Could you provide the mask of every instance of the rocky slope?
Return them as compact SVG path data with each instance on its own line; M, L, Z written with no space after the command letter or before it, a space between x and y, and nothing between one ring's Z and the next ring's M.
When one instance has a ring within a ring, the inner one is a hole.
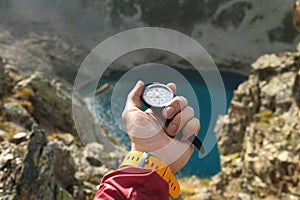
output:
M24 77L17 72L15 67L9 64L2 57L0 60L0 199L91 199L97 190L97 186L102 176L110 170L99 160L99 154L104 154L102 151L104 147L98 143L92 143L88 144L84 147L81 143L76 133L71 115L71 91L62 85L60 81L47 78L42 74L37 73L27 77ZM109 160L112 158L105 156Z
M273 54L265 55L261 56L256 62L252 64L252 71L247 81L241 84L235 92L228 114L219 120L224 122L224 128L217 130L220 137L219 143L219 147L222 158L222 172L214 178L211 184L215 194L220 197L231 199L300 199L300 147L299 143L300 135L300 61L300 53L299 52L284 52L277 55Z
M277 55L273 54L261 56L252 66L252 71L247 81L241 84L235 92L228 114L220 118L220 123L224 122L224 128L215 127L217 132L220 136L219 145L223 170L211 180L200 180L195 177L181 179L182 191L181 199L240 199L244 200L273 199L281 199L292 200L300 198L300 147L299 143L300 131L300 52L284 52ZM16 68L2 59L0 69L0 172L1 176L0 187L0 193L1 199L74 199L91 199L96 190L102 175L111 170L98 158L104 148L101 144L91 143L84 147L77 136L71 119L70 100L70 90L62 85L60 81L46 78L41 74L35 74L24 77L17 72Z
M285 52L278 54L263 55L252 66L252 71L247 81L241 84L234 93L228 115L221 117L219 123L224 122L223 128L216 127L216 131L219 136L219 145L223 170L211 180L200 180L195 177L180 179L182 187L181 199L237 199L247 200L270 199L281 199L292 200L300 198L300 147L299 142L300 132L300 56L299 52ZM99 159L99 155L105 154L103 150L105 146L95 143L88 144L84 147L77 136L71 116L71 92L68 84L64 85L58 80L47 78L42 74L36 73L29 76L23 76L17 72L17 68L10 64L5 59L1 59L0 66L0 160L0 199L90 199L97 190L97 185L103 175L110 170L105 164L112 160L109 156L101 156L108 160Z

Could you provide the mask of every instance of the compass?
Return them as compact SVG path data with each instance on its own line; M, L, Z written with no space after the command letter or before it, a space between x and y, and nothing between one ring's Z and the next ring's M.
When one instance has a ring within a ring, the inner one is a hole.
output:
M144 90L142 94L142 99L144 104L149 108L153 107L154 108L162 108L170 102L174 97L175 96L171 88L164 84L163 84L155 82L153 83L146 84ZM188 139L202 154L206 151L205 150L200 139L196 136L194 135L188 138ZM171 121L172 119L167 119L166 124L167 126Z
M146 85L144 91L142 95L142 99L144 103L147 107L152 107L161 108L163 107L173 99L174 95L172 89L166 85L159 83L152 83Z

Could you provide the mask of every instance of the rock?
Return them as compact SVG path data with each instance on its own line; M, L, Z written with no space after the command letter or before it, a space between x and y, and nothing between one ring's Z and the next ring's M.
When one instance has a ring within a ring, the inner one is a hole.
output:
M23 160L22 154L23 155L25 149L23 145L18 146L14 144L7 141L4 141L0 143L0 175L1 179L0 190L0 194L1 198L6 199L12 199L16 198L17 193L16 186L16 180L18 180L20 176L21 167L23 163L19 163L20 159Z
M55 199L62 200L74 200L74 197L67 191L60 187L58 192L55 198Z
M53 133L49 136L52 137L61 141L66 145L69 146L72 144L73 144L73 143L75 139L73 135L69 133Z
M281 151L277 157L277 159L281 162L291 162L292 156L290 152L286 151Z
M211 184L214 189L214 193L223 194L223 198L242 199L277 199L289 199L290 195L300 197L300 186L299 182L300 178L299 155L300 150L298 142L300 138L299 91L300 85L299 80L299 74L300 66L299 61L300 53L294 53L287 52L277 55L274 54L261 56L252 66L253 69L247 81L241 84L235 93L226 118L220 118L224 123L223 128L216 128L220 137L218 142L220 148L222 168L222 172L214 178ZM239 194L245 194L245 196L239 196Z
M99 145L94 146L84 155L82 149L82 145L78 142L79 138L75 135L75 129L71 113L71 91L70 87L66 87L60 81L47 79L40 74L36 74L24 79L18 75L16 70L16 74L10 73L13 77L9 80L13 87L6 95L4 104L0 97L0 107L2 112L0 116L0 136L1 140L0 145L0 199L58 199L62 198L67 199L91 199L97 191L97 186L100 182L102 176L110 170L106 167L97 158L99 153L102 160L117 167L123 155L115 152L102 153L103 147L99 149ZM102 141L92 129L93 136L92 141ZM6 70L14 70L12 66ZM19 81L17 84L13 81ZM32 128L32 132L28 134Z
M46 146L47 140L43 131L39 130L36 130L31 134L30 139L27 149L28 149L22 170L21 175L18 186L18 190L20 191L20 196L25 195L28 197L32 196L35 192L34 191L36 186L40 184L37 184L38 172L39 171L37 167L40 159L41 154L43 150L45 144Z
M124 152L116 150L117 151L113 152L106 153L103 148L104 145L94 142L86 145L84 152L84 154L87 159L88 160L93 162L94 164L105 163L105 165L110 167L114 169L118 168L118 167L123 159L124 157Z
M64 136L64 143L68 146L69 146L73 143L75 139L73 135L68 133L65 133Z
M231 154L236 152L240 152L242 149L242 142L244 137L244 133L247 126L254 118L252 117L258 108L260 98L258 93L259 89L258 83L259 83L258 77L254 75L250 75L249 81L242 83L238 88L232 100L230 108L229 108L227 117L225 118L223 128L218 132L219 138L218 145L219 143L219 148L220 152L224 155ZM216 122L219 124L223 122ZM223 120L221 117L219 120Z
M25 132L20 132L16 134L12 137L12 142L13 142L17 144L26 140L27 140L27 133Z
M4 69L5 67L5 71L10 79L15 83L21 80L24 77L17 71L17 67L11 64L7 64L9 63L5 64Z
M253 199L249 194L243 193L238 193L237 196L238 197L234 199L241 200L253 200Z
M181 187L181 192L180 199L197 199L210 200L212 191L210 188L209 181L208 179L201 179L195 176L192 176L188 178L187 177L183 178L179 178L179 182Z
M27 130L27 129L19 124L12 122L5 122L4 124L6 129L10 130L11 133L12 131L15 135L17 132L26 132Z
M4 139L7 137L8 133L5 131L1 129L0 130L0 141L6 140Z
M4 67L5 63L5 61L1 56L0 59L0 98L1 98L7 94L10 93L13 86L13 82L12 81L5 71Z
M33 124L36 123L35 121L24 107L17 102L6 102L8 103L4 103L4 106L7 120L9 120L19 124L25 127L25 128L30 129Z
M295 102L299 109L300 109L300 88L299 90L300 86L300 69L297 74L293 88L293 95Z
M98 143L91 143L86 146L84 153L85 156L87 161L93 166L101 166L103 161L101 162L102 157L101 156L103 149L103 145L102 145Z
M25 132L28 130L22 126L20 126L20 125L13 122L6 122L8 121L2 122L0 121L1 128L2 126L3 128L5 130L0 131L1 132L4 133L3 134L2 140L7 140L11 141L13 136L17 133L20 132ZM2 131L5 131L3 132Z
M0 161L0 168L3 168L7 163L8 162L10 161L15 157L10 153L6 154L3 154L5 155L1 154Z
M282 61L277 55L273 54L267 54L260 57L256 60L256 62L251 65L254 70L259 72L268 72L273 71L275 72L277 68L279 68L282 63Z
M88 156L87 158L86 156L86 160L91 164L89 165L96 166L101 166L102 164L102 162L101 161L94 158L95 157Z
M69 150L58 144L47 140L44 132L38 129L34 129L27 147L28 151L22 168L20 179L17 184L18 196L19 198L24 197L31 199L53 199L64 196L64 197L69 198L73 197L81 199L84 197L80 196L73 196L74 191L73 186L79 184L74 176L76 170L76 166ZM39 187L42 183L43 187Z
M57 81L50 80L38 73L35 73L28 78L21 81L15 86L14 90L17 91L21 88L27 87L32 91L34 91L34 101L32 101L32 106L39 109L35 109L32 113L32 116L36 119L38 124L42 127L50 132L54 132L58 130L65 132L70 132L75 133L75 129L74 124L72 117L71 102L71 92L70 88L65 87Z

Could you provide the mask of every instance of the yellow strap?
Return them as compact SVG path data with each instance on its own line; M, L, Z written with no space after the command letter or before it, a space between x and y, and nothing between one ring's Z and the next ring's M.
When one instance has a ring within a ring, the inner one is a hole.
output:
M173 198L178 198L180 191L180 186L176 178L173 174L171 170L168 166L167 164L155 157L146 153L138 151L131 151L129 152L128 152L120 166L121 167L125 166L129 166L142 167L148 169L152 169L154 170L168 183L169 187L169 195ZM142 161L142 166L141 164Z

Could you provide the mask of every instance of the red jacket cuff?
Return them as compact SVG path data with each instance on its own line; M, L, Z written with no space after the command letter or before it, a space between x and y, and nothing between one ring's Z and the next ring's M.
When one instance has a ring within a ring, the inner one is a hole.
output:
M149 169L140 168L134 167L125 167L113 171L106 174L103 178L100 185L99 190L95 195L94 200L98 200L102 199L109 200L128 200L126 199L135 200L168 200L169 196L168 185L164 179L153 170Z

